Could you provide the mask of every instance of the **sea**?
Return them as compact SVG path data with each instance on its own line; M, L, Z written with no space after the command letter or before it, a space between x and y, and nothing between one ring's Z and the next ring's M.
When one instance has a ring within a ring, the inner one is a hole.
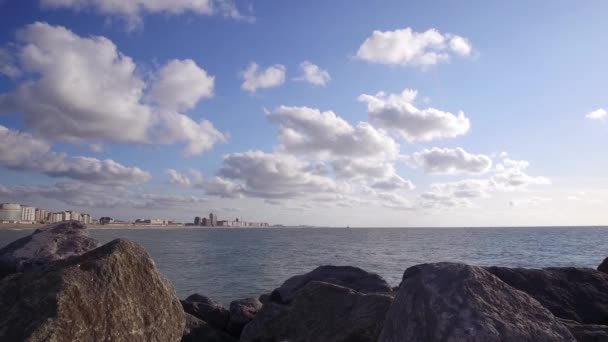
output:
M321 265L352 265L380 274L393 286L398 285L405 269L416 264L446 261L485 266L490 265L533 268L575 266L596 268L608 254L608 227L528 227L506 228L487 228L304 228L222 229L200 228L137 229L92 229L89 234L104 243L117 238L130 239L143 245L152 257L160 271L173 283L181 299L193 293L201 293L225 305L236 299L258 296L269 292L291 276L308 272ZM0 229L0 247L31 233L28 229Z

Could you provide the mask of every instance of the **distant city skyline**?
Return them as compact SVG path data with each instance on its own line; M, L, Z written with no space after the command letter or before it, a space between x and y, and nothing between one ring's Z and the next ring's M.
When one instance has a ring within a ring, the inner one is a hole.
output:
M608 34L607 1L497 2L410 2L387 0L381 4L347 0L301 2L234 0L140 2L133 0L60 1L54 0L0 1L0 191L0 202L25 203L52 211L66 209L125 220L150 217L189 223L202 212L275 224L331 226L417 226L608 225L608 161L604 151L608 143L608 94L606 90L608 45L603 38Z

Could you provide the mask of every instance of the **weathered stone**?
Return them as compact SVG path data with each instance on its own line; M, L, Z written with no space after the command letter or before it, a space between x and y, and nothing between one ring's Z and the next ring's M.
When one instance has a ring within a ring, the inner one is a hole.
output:
M270 294L263 294L258 297L260 298L258 298L261 303L264 304L270 301Z
M333 284L349 288L362 293L376 293L391 292L392 288L383 278L376 274L367 272L359 268L350 266L321 266L308 273L291 277L271 293L270 301L286 304L292 301L298 290L302 288L308 283L312 281L319 281Z
M608 258L607 256L598 267L597 270L601 272L606 273L608 274Z
M559 319L571 332L578 342L604 342L608 341L608 326L604 325L585 325L575 321L563 319Z
M399 292L388 312L379 342L424 341L480 341L522 342L527 341L575 341L567 328L545 308L530 296L509 286L483 268L453 263L438 263L414 266L405 271Z
M6 275L26 268L33 265L39 265L81 254L99 247L98 241L88 236L87 230L84 225L77 221L66 221L49 225L36 230L30 235L17 240L0 249L0 278Z
M241 341L249 342L264 341L317 342L376 342L382 327L386 313L391 304L393 298L385 294L364 294L342 286L316 281L312 281L299 291L289 306L271 302L265 305L252 322L246 326L241 336Z
M192 315L201 319L213 327L220 330L226 329L230 316L230 312L220 304L203 295L198 294L194 294L181 301L184 311Z
M253 320L255 316L262 307L263 305L258 299L252 298L246 298L244 299L236 300L230 303L230 318L226 331L236 337L240 337L242 330L249 322Z
M187 313L184 313L185 317L185 326L183 335L181 341L184 342L236 342L237 340L231 336L214 328L201 319Z
M183 311L173 288L157 270L151 258L139 244L125 240L115 240L103 246L82 255L10 275L0 281L0 340L5 341L52 342L83 341L152 341L167 342L180 340L184 329L184 318Z
M556 268L532 269L493 267L489 267L488 270L509 285L527 293L538 301L555 315L560 318L574 320L586 324L599 324L608 325L608 274L588 268Z

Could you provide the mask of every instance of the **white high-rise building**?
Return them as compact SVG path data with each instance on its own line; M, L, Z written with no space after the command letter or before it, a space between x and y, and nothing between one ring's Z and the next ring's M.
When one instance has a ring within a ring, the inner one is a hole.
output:
M89 214L81 214L80 217L80 222L84 224L90 224L92 222L91 217Z
M55 223L63 221L64 213L60 212L58 213L53 213L49 214L49 219L50 223Z
M71 220L71 212L67 211L61 213L62 215L62 220L64 220L62 221Z
M21 206L21 221L32 222L36 221L35 220L35 212L36 208L35 207L27 206Z
M66 213L69 213L69 218L64 219L66 220L73 220L80 221L81 219L81 214L75 211L73 211L69 210L71 211L66 211Z
M35 221L38 222L46 222L48 217L48 211L44 209L36 209L35 212Z

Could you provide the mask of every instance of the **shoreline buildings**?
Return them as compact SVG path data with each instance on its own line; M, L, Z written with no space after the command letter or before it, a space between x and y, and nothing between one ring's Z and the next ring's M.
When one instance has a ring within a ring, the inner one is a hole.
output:
M270 227L269 223L263 222L251 222L240 220L238 217L234 220L218 220L217 216L213 213L210 212L208 220L206 217L195 217L193 225L196 226L208 227L233 228L258 227Z
M2 203L0 206L0 223L19 224L50 223L54 223L69 220L77 220L85 224L89 224L93 222L91 215L87 214L82 214L78 212L71 210L60 212L50 212L46 209L36 208L32 206L10 203Z

